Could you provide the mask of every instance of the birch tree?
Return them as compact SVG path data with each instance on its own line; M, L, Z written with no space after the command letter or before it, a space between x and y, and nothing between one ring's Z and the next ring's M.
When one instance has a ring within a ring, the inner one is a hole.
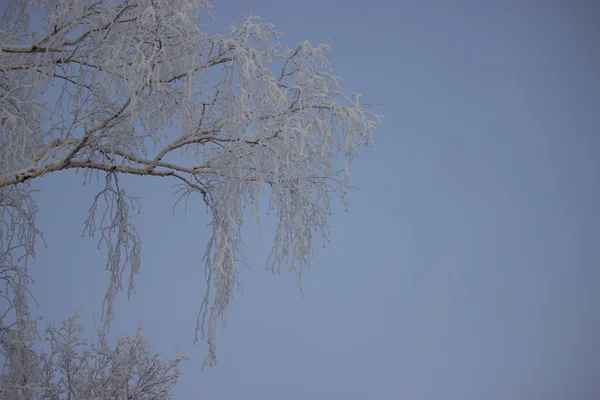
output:
M77 322L78 318L77 312L57 327L48 323L44 336L49 351L41 353L39 357L28 348L25 352L28 358L17 363L12 363L11 368L20 370L0 376L0 399L81 400L95 399L152 400L166 400L172 398L172 389L181 375L178 367L181 362L189 357L178 351L174 359L163 361L158 354L152 353L150 346L140 327L133 337L117 337L114 346L110 344L106 330L98 329L96 333L96 340L92 343L82 337L84 330L82 325ZM17 357L10 357L13 361ZM33 371L26 370L33 367Z
M96 237L106 251L106 268L111 279L103 302L103 322L109 325L114 316L113 302L120 291L132 295L136 276L140 270L141 238L130 217L139 210L140 202L129 193L122 177L131 175L172 181L174 203L197 204L206 209L206 221L198 221L199 229L206 225L210 233L203 258L197 262L205 271L206 293L199 307L194 340L205 339L209 347L205 365L216 364L216 328L220 319L224 320L235 288L243 222L260 223L260 215L275 214L278 222L266 263L267 270L278 274L283 266L292 272L302 289L302 272L314 256L313 246L329 243L332 201L340 201L344 207L350 186L349 167L363 145L369 146L380 118L358 95L344 91L328 60L328 43L314 45L305 41L288 48L273 25L247 15L224 34L211 34L206 24L212 17L213 6L199 0L8 0L0 25L0 278L4 283L1 294L7 307L0 320L0 334L29 348L39 337L36 322L29 313L34 301L27 265L44 236L36 227L35 179L65 170L81 170L85 180L94 174L101 176L105 188L93 195L88 219L83 222L83 236Z

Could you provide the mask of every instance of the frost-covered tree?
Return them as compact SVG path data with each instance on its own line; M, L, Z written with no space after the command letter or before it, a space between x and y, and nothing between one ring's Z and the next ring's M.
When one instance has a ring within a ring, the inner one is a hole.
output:
M370 145L379 117L356 95L343 91L327 60L328 45L304 42L289 48L280 42L281 34L255 16L244 17L239 25L230 27L225 35L209 34L205 24L211 17L212 6L200 0L8 0L0 25L0 278L5 284L0 293L7 307L0 320L0 337L27 350L40 337L29 310L33 300L27 264L43 236L34 223L38 207L32 196L36 177L65 170L81 170L87 180L91 174L101 174L105 186L93 199L83 236L97 236L107 252L106 268L111 277L102 308L106 325L113 319L113 300L120 291L132 292L140 264L141 241L130 217L140 207L137 199L129 195L122 176L133 175L172 180L176 202L196 202L206 208L211 233L202 261L206 274L206 294L200 306L195 338L206 338L209 350L205 365L216 363L215 335L218 320L225 317L236 283L236 267L239 256L243 220L260 221L260 213L274 213L279 220L266 268L275 273L284 265L302 282L302 270L312 258L315 239L328 243L332 199L337 198L344 204L349 184L349 166L362 145Z
M0 377L0 399L25 399L56 400L60 399L77 400L99 399L148 400L164 400L171 399L172 389L180 376L179 363L189 357L178 352L173 360L164 361L156 354L152 353L149 345L140 327L134 337L117 337L114 345L110 345L106 331L98 329L96 333L97 340L92 343L82 338L83 326L77 323L77 312L58 328L53 325L48 324L45 331L45 342L49 348L49 352L42 352L39 357L31 350L25 351L30 359L25 364L21 361L14 363L18 369L26 365L34 367L36 373L4 374Z

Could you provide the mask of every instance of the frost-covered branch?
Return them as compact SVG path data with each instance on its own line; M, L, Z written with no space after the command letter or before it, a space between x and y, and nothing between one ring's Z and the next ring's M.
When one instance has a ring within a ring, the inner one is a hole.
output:
M210 344L206 365L216 363L216 328L219 317L224 321L235 287L243 221L252 218L259 224L261 212L275 213L279 220L266 268L276 274L286 265L301 285L303 268L312 260L314 240L329 241L329 220L333 198L344 201L350 187L349 167L362 145L370 145L380 118L355 95L344 91L328 63L328 43L315 46L305 41L288 49L273 26L250 16L223 35L208 35L201 20L210 14L210 5L196 0L160 2L149 0L43 2L39 0L10 1L0 25L0 192L4 224L10 224L10 210L36 205L30 196L21 196L36 179L46 174L71 169L106 173L105 188L95 196L84 231L87 237L99 233L101 247L106 249L110 284L105 300L104 317L107 324L113 316L113 297L124 288L122 275L129 269L128 291L131 295L141 263L141 241L131 221L131 213L140 211L138 200L128 195L122 176L135 175L173 180L177 202L197 197L209 211L211 235L203 259L207 286L198 317L196 339L203 336ZM32 230L27 235L26 255L33 255ZM266 210L259 209L264 192L271 197ZM6 243L2 250L12 256L13 249ZM32 14L44 17L34 23Z
M0 399L70 399L74 400L101 399L130 399L141 400L146 399L167 400L172 398L172 389L181 375L178 366L183 361L190 358L177 350L174 359L164 360L152 352L149 344L140 327L133 337L117 337L114 346L110 344L105 330L96 330L96 340L91 343L82 337L84 327L78 323L77 312L58 327L52 324L47 325L44 335L47 350L39 354L29 349L21 349L14 345L3 345L11 354L11 362L0 378ZM24 364L29 369L24 371ZM17 374L15 368L20 369Z

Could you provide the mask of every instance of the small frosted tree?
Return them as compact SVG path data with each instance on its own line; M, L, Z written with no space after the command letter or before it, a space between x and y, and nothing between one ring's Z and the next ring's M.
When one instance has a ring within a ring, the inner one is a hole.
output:
M96 333L97 340L92 343L82 338L83 326L77 323L78 316L76 312L59 327L49 324L46 328L44 338L49 350L38 357L33 351L27 349L25 353L29 360L13 363L10 367L23 369L29 367L35 370L4 374L0 378L0 399L65 399L74 400L81 399L166 400L172 398L172 389L180 376L179 363L189 357L178 352L173 360L164 361L156 354L152 353L148 342L140 328L133 337L117 337L114 345L110 345L106 330L98 329ZM14 360L19 358L9 357Z
M239 257L243 220L253 219L260 225L260 213L273 213L279 218L266 268L276 274L285 265L302 283L302 269L313 258L313 243L319 238L328 243L332 198L339 198L344 205L349 184L349 166L362 144L370 145L379 117L356 95L342 91L339 78L333 75L327 57L328 45L304 42L288 49L273 26L253 16L243 18L240 25L230 27L225 35L209 35L203 20L211 17L211 5L197 0L160 1L156 0L10 0L5 10L0 30L0 278L6 284L1 294L8 307L0 322L0 334L29 348L38 336L29 309L32 299L27 264L42 236L34 221L38 208L32 196L35 179L49 173L68 170L84 170L86 180L93 173L103 174L104 188L95 195L84 228L84 236L97 236L107 252L106 268L111 277L102 308L106 325L113 319L113 300L120 291L132 292L140 264L141 241L130 217L139 207L138 200L128 194L122 176L133 175L173 180L175 201L196 201L206 207L211 233L202 262L206 273L206 291L198 316L196 335L208 340L208 355L204 363L212 366L216 361L215 337L218 320L225 317L236 283L236 261ZM260 209L263 196L269 200L265 210Z

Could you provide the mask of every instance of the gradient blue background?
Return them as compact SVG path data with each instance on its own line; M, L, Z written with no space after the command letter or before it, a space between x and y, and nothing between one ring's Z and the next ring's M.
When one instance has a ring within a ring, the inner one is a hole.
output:
M239 268L244 294L236 294L225 331L218 338L218 367L199 372L207 347L191 345L197 309L205 288L201 258L208 235L207 218L201 205L171 217L171 181L127 179L128 193L142 197L142 214L135 219L143 241L143 264L134 299L119 298L113 334L132 333L140 321L155 350L170 355L177 344L194 356L176 390L176 399L374 399L505 400L600 399L600 94L600 2L588 1L272 1L263 0L253 11L285 33L283 41L291 46L304 38L317 43L332 38L331 62L348 90L367 92L366 100L384 103L378 110L387 117L376 137L376 152L365 152L353 169L354 182L361 188L351 196L351 213L335 208L333 241L305 276L303 299L291 275L272 276L264 271L273 225L267 220L262 239L251 226L247 230L245 253L254 271ZM46 176L38 182L39 220L50 247L39 249L33 268L41 314L48 319L63 319L80 306L83 323L90 328L94 314L97 320L108 277L104 271L105 253L96 249L96 241L78 238L95 192L70 172ZM215 2L214 32L220 32L252 8L253 0Z

